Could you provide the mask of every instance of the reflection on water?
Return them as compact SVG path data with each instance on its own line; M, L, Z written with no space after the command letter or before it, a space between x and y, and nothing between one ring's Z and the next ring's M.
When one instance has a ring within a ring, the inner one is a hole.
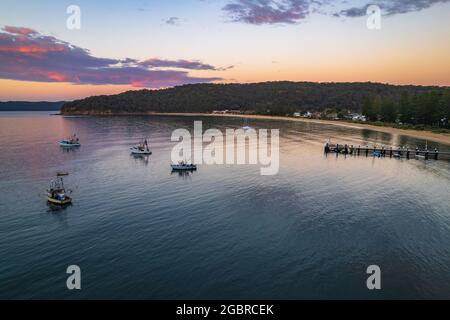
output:
M135 162L143 164L144 166L148 166L150 158L150 156L148 155L131 155L131 156L135 161Z
M47 212L52 213L59 213L65 210L66 209L71 206L71 204L61 205L56 205L48 202L47 205L49 209Z
M181 178L185 179L189 179L196 171L197 170L185 170L181 171L173 170L171 174L173 175L177 175Z
M79 151L81 147L76 147L78 148L60 148L61 152L66 153L75 153Z
M204 120L203 129L241 128L242 119L175 117L52 117L42 114L9 114L0 118L0 236L0 298L233 298L237 299L282 298L448 298L450 290L450 202L450 169L448 161L424 161L384 158L324 155L323 144L329 137L335 142L358 145L419 146L427 144L423 140L365 130L312 123L252 120L251 127L280 130L280 170L277 176L261 176L258 165L199 166L198 172L172 173L170 155L174 143L170 142L172 131L178 128L193 129L193 120ZM74 204L62 210L52 211L42 194L57 171L71 172L64 182L74 189ZM65 289L65 269L72 264L81 265L84 289L75 295ZM366 267L378 263L383 273L383 291L370 293L366 288ZM131 157L128 149L144 136L148 137L153 155L145 157ZM69 152L58 147L58 140L75 132L80 138L83 147ZM428 142L429 147L450 152L449 146Z
M363 145L375 141L380 141L387 142L390 144L396 144L394 140L393 139L393 135L389 133L379 132L374 131L365 129L361 129L361 134L363 138Z

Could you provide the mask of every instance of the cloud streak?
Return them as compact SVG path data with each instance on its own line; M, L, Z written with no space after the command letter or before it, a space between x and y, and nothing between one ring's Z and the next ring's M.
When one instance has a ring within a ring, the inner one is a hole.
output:
M366 15L366 8L372 4L380 6L385 15L390 15L403 14L411 12L424 10L436 4L450 2L450 0L366 0L364 5L358 6L350 6L350 1L343 0L339 1L323 0L232 0L223 7L223 11L227 14L231 21L257 25L270 24L295 24L300 22L305 19L313 13L318 12L328 15L348 17L358 17ZM332 3L338 2L341 6L348 7L336 13L332 11Z
M277 23L294 24L305 18L310 14L310 10L314 0L281 0L277 1L273 0L235 0L223 7L223 9L234 22L241 22L258 25L265 24L273 24Z
M219 77L194 77L189 74L188 70L206 70L217 71L222 69L197 61L179 60L175 61L158 59L151 59L141 62L131 58L119 59L114 59L95 57L87 50L50 36L43 35L32 29L19 27L5 26L0 33L0 78L5 79L24 81L51 82L67 82L77 84L84 84L103 85L107 84L118 85L130 85L136 87L159 88L192 83L202 83L223 80ZM181 69L187 70L172 70L172 68Z
M209 64L206 64L196 60L192 61L188 60L170 60L155 58L153 58L137 63L141 66L155 68L174 68L194 70L204 70L221 71L226 70L232 68L232 67L223 68L219 68Z
M450 0L372 0L367 2L364 6L357 7L353 7L343 10L335 15L337 16L354 17L360 17L366 15L366 10L369 5L378 5L382 10L384 15L389 16L400 14L405 14L411 12L415 12L430 8L432 6L439 3L446 3L450 2Z
M163 20L165 24L175 26L179 26L180 24L181 19L177 17L171 17Z

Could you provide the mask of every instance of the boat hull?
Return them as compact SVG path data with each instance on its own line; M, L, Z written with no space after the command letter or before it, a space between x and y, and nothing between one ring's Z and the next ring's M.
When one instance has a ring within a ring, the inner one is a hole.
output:
M63 206L66 205L72 204L72 199L70 197L66 196L67 197L63 200L59 200L49 197L47 197L48 203L55 205Z
M72 143L65 141L60 141L59 144L61 147L66 148L74 148L79 147L82 145L79 143Z
M189 166L183 165L185 166L179 165L171 165L172 170L177 171L193 171L197 170L197 166L195 165L187 165Z
M131 154L134 155L150 155L153 153L150 151L143 151L131 149Z

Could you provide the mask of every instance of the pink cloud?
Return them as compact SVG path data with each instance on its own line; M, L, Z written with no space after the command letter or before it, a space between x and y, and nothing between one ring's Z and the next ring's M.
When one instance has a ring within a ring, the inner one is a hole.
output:
M181 68L199 70L218 70L220 69L197 61L179 60L173 63L168 60L160 59L160 63L140 62L132 58L116 59L103 58L92 56L88 50L75 46L51 36L46 36L28 28L5 26L0 33L0 78L13 80L47 82L70 82L76 84L106 84L129 85L137 87L159 88L192 83L201 83L222 80L218 77L195 77L184 71L170 69L174 68Z
M29 28L20 27L6 26L2 29L5 31L12 34L23 35L25 36L38 33L34 30Z

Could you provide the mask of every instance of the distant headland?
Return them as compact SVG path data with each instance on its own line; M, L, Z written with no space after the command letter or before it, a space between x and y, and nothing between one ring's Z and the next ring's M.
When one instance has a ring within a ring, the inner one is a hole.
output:
M57 102L52 102L42 101L38 102L16 101L10 101L6 102L0 102L0 111L60 111L60 110L64 103L63 101Z

